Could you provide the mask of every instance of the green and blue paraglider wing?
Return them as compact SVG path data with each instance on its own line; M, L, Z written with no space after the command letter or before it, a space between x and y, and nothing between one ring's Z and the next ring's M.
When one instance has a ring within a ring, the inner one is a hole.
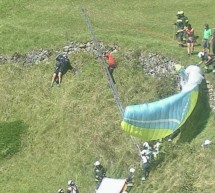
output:
M171 134L179 128L188 118L194 109L198 99L199 85L203 78L201 72L197 66L191 66L186 69L181 70L180 74L182 79L184 79L180 81L183 82L182 89L180 93L174 95L156 102L127 106L124 113L123 120L121 124L122 128L131 135L145 140L147 141L151 140L155 140L163 138Z

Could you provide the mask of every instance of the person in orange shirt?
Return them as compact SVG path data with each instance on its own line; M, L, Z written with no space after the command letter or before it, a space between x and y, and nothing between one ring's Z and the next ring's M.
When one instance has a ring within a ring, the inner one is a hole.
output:
M106 58L108 62L108 70L112 79L113 83L115 84L116 83L114 77L113 76L113 72L116 67L115 60L115 58L109 53L105 52L104 55L105 59Z

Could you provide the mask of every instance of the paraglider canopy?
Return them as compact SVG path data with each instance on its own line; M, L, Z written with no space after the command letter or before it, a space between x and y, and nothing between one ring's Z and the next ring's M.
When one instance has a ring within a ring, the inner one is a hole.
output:
M176 65L175 67L179 74L181 78L181 92L167 98L151 103L147 103L136 105L131 105L126 107L121 125L123 129L131 135L147 141L161 139L166 137L182 126L188 118L194 109L197 102L198 96L198 86L204 78L199 67L194 65L189 65L186 69L180 65Z

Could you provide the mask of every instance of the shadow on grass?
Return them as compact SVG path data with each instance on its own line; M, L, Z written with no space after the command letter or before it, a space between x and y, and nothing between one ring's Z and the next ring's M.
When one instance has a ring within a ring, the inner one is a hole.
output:
M7 158L18 152L21 147L21 145L22 135L27 131L28 125L27 125L22 121L15 121L13 122L0 122L0 160L7 157Z
M180 136L177 142L181 143L182 142L191 142L205 127L208 121L210 114L211 110L209 104L209 100L206 83L205 80L200 86L199 91L199 95L198 100L196 106L194 110L183 126L180 129Z

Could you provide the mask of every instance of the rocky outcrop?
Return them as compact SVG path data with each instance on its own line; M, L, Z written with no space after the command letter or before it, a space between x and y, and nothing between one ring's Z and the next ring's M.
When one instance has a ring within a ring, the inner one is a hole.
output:
M10 64L21 63L25 66L29 66L37 64L45 64L49 62L52 56L55 57L60 53L64 52L70 55L75 54L81 52L88 52L97 55L97 50L92 41L84 42L77 42L73 41L62 47L62 50L57 50L42 49L30 51L25 54L15 53L11 56L5 56L0 54L0 64ZM174 66L177 62L172 58L164 56L154 53L148 53L138 50L134 50L130 49L124 52L124 58L125 62L129 62L133 65L137 65L142 67L145 74L149 76L160 77L164 77L172 75L175 82L178 82L178 89L179 87L179 77L175 70ZM208 83L208 88L209 102L212 110L215 111L215 93L212 84ZM99 42L99 47L104 51L113 52L118 52L120 49L118 45L114 44L108 45L102 42Z

